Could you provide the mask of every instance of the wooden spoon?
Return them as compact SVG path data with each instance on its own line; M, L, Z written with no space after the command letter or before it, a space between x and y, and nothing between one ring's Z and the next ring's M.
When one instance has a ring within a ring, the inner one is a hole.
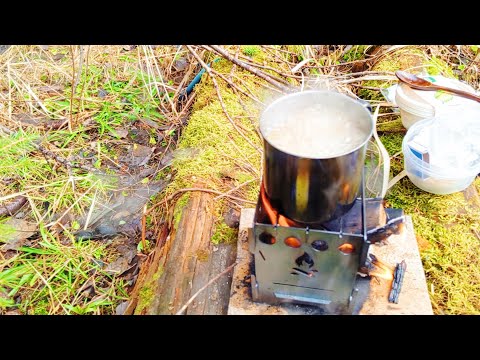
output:
M480 102L480 96L477 96L469 92L452 88L442 86L434 84L427 80L421 78L415 75L402 71L396 71L395 74L400 81L415 89L422 90L432 91L441 90L455 94L475 101Z

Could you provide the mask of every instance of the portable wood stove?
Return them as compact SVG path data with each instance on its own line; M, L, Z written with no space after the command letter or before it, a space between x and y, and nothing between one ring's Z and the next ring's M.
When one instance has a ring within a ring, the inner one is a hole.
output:
M253 301L272 304L293 303L316 305L337 313L348 312L355 296L355 282L357 273L367 273L371 265L368 255L370 245L383 240L392 234L399 233L404 221L403 209L385 209L381 198L366 198L362 177L361 197L356 199L354 206L344 215L338 219L314 226L308 227L289 226L285 219L278 215L275 226L270 220L268 212L271 206L262 192L257 203L254 220L254 225L249 234L249 249L255 258L251 276L252 294Z

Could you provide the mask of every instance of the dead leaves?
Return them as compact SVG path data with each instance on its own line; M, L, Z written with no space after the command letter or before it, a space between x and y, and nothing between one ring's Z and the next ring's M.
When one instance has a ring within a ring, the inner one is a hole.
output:
M0 225L0 242L5 243L1 248L2 251L17 250L26 244L28 238L35 234L37 231L37 225L30 223L23 219L18 219L12 218Z

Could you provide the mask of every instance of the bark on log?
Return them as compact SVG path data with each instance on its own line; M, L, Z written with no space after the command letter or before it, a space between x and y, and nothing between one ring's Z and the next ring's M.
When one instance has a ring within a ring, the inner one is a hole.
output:
M163 270L156 284L153 299L146 309L145 314L175 314L200 288L234 262L236 257L236 246L228 245L213 246L211 239L215 218L213 211L213 195L206 193L192 193L189 201L184 209L175 235L170 240L170 247L163 262ZM185 314L227 314L232 274L231 271L202 291L188 307Z

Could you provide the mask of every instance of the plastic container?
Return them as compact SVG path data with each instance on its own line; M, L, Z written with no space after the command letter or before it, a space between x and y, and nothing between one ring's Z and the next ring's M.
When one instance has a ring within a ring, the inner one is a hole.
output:
M470 106L474 101L448 93L437 91L430 91L414 90L407 85L400 82L396 89L395 97L395 101L399 108L403 126L408 129L415 123L424 119L433 117L447 111L454 109L460 109L466 106ZM433 83L467 91L475 94L475 90L470 86L455 79L446 78L442 76L424 76L425 79Z
M429 119L419 121L412 125L403 139L402 148L404 156L404 166L408 177L416 186L425 191L436 194L448 194L464 190L471 184L480 170L480 119L471 111L469 114L445 114ZM455 115L464 117L461 119L455 119Z

